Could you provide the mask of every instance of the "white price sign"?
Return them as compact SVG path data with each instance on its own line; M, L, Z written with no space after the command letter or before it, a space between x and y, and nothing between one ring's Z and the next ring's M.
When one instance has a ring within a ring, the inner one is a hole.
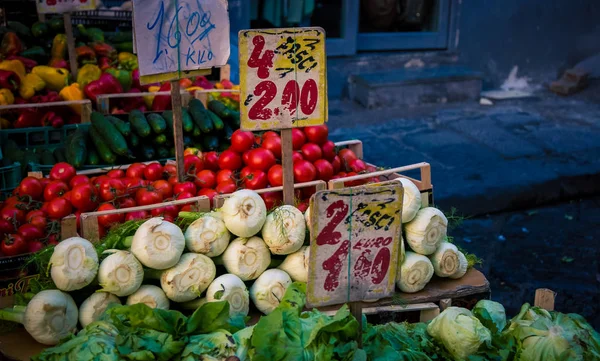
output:
M52 13L61 13L77 11L93 10L96 9L96 0L36 0L37 7L37 11L41 14Z
M230 27L228 13L228 5L226 0L134 0L134 25L136 48L138 56L140 75L145 77L159 74L172 73L172 79L190 76L189 72L200 69L206 69L226 65L230 54Z

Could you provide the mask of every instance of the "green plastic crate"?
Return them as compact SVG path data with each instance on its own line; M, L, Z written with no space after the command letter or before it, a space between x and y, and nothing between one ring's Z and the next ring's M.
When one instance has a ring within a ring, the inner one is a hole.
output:
M0 199L3 199L10 195L11 192L20 184L21 178L21 172L20 163L17 162L11 165L3 167L0 167Z
M0 130L0 144L4 143L6 140L10 139L16 142L21 149L47 149L51 150L64 145L64 141L68 135L72 133L79 127L82 129L88 129L90 125L88 122L83 124L74 124L66 125L60 128L46 127L37 127L14 129L8 129Z

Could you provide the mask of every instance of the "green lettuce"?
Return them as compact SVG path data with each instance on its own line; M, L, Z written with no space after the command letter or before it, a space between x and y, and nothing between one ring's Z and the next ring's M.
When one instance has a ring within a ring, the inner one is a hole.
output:
M505 308L502 304L489 300L479 300L472 310L473 315L479 319L483 325L495 334L503 331L507 324Z
M233 336L237 347L236 350L236 357L238 357L240 361L245 361L249 360L248 355L248 351L251 345L251 338L254 330L254 326L250 326L243 329L237 332Z
M230 356L235 356L237 347L233 335L229 332L225 330L218 330L214 332L206 334L191 336L186 346L181 355L181 361L195 361L199 360L206 361L225 361Z

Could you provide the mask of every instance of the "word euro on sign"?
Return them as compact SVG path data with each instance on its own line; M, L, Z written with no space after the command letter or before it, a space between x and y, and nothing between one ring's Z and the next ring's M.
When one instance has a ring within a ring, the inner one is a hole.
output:
M37 11L41 14L52 13L61 13L77 11L92 10L96 9L96 0L36 0L37 7Z
M318 191L311 200L310 210L311 228L311 237L307 299L310 307L339 304L367 300L374 300L392 295L394 291L400 243L403 189L399 182L377 186L365 186L329 191Z
M239 49L241 106L241 127L245 130L281 129L323 124L327 119L325 33L322 28L312 27L310 28L300 28L245 30L239 31Z
M226 65L230 54L229 31L229 20L226 0L134 0L134 27L140 71L140 76L145 76L169 73L174 73L173 79L189 76L188 72L200 69L204 69Z

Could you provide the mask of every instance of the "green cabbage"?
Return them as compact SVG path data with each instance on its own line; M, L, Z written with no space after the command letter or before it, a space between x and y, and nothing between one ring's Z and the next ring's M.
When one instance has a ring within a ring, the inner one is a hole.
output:
M236 348L236 344L233 335L227 331L223 330L219 330L211 333L199 335L191 336L188 343L183 351L181 355L181 361L194 361L198 360L209 361L225 361L230 356L235 356Z
M428 334L445 346L449 353L453 356L455 360L463 360L477 352L483 343L491 347L492 336L490 331L482 325L482 323L467 309L456 307L449 307L434 319L431 322L427 327Z
M479 319L483 325L495 334L496 333L503 331L507 323L505 309L503 305L497 302L492 301L488 300L480 300L475 306L472 310L473 315Z

